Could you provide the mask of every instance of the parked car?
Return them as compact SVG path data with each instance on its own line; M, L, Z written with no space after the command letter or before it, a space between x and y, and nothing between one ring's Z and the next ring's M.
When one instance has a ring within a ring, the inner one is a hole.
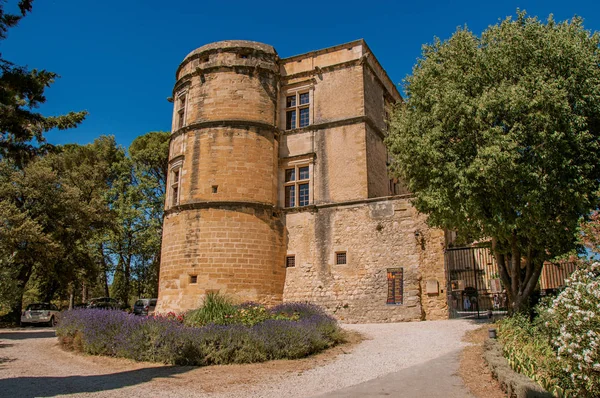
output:
M89 302L87 308L112 309L120 309L121 305L120 302L113 298L107 297L101 297L99 298L92 298Z
M140 299L135 302L133 309L133 313L136 315L151 315L154 313L157 302L157 298L143 298L145 299Z
M58 318L59 311L57 307L53 304L47 303L33 303L28 305L22 313L21 318L21 325L24 326L28 324L46 324L49 326L55 326Z

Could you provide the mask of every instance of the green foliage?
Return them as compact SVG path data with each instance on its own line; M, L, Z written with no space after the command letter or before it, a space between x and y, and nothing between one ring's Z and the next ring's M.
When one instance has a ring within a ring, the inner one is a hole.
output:
M491 239L503 282L514 310L522 308L536 285L543 262L568 252L576 247L576 232L580 217L585 217L599 204L597 192L600 175L600 61L600 36L584 29L581 18L558 23L550 17L546 24L519 11L516 20L509 18L488 28L478 37L465 28L457 30L449 40L424 46L423 53L406 82L407 101L398 105L394 112L387 144L393 158L392 170L404 180L415 195L414 204L419 211L427 214L430 225L456 230L459 234L476 240Z
M12 298L0 297L0 301L11 308L11 317L17 320L21 307L21 298L26 285L34 283L41 301L50 301L56 293L72 291L75 282L93 279L97 272L97 265L90 253L90 246L100 230L107 227L111 216L104 196L111 176L110 167L119 153L113 138L101 137L92 144L85 146L72 145L61 148L56 152L33 160L21 168L7 160L0 161L0 224L4 225L0 230L0 272L13 275L9 283Z
M574 272L566 282L566 288L553 300L540 310L540 320L548 330L558 358L564 370L570 377L572 383L580 396L600 396L600 263L586 264Z
M118 311L90 309L68 311L63 314L56 331L60 341L63 346L91 354L117 356L136 360L153 361L182 365L203 365L258 362L273 359L292 359L307 356L344 341L342 333L335 320L305 303L303 314L312 313L310 317L293 320L285 319L268 319L250 326L237 323L220 325L212 323L201 327L192 327L184 325L172 316L140 317ZM228 305L216 295L206 307L224 308Z
M185 324L191 326L201 326L211 324L226 324L231 323L236 312L236 308L231 299L224 295L213 292L208 292L201 307L195 310L188 311L185 316Z
M582 244L596 256L600 256L600 211L596 210L589 215L589 220L582 221L580 228L581 234L581 238Z
M568 374L562 369L562 365L556 356L548 331L542 325L534 324L524 315L520 314L501 320L498 335L499 340L503 345L503 352L510 365L515 371L523 374L535 381L548 391L559 397L575 397Z
M135 139L129 149L129 156L112 165L117 176L107 194L109 205L114 217L112 226L106 233L102 240L101 250L106 268L111 270L119 279L119 283L111 292L123 302L128 303L132 297L156 297L158 293L158 271L160 263L160 251L162 239L162 223L170 134L166 132L150 132Z
M252 326L270 320L285 320L296 321L302 318L307 318L317 315L326 315L318 307L305 305L305 304L288 303L277 306L269 310L262 305L252 302L243 303L239 305L235 305L229 297L219 293L208 292L201 307L195 310L188 311L185 315L184 319L184 323L189 326L201 327L210 324L223 325L234 324L248 326Z
M537 316L533 322L521 314L506 319L500 322L499 338L504 346L504 353L513 369L535 380L546 389L559 397L595 397L600 395L600 322L597 314L600 309L600 264L582 264L567 281L567 287L556 297L547 299L536 307Z
M11 158L18 164L23 164L37 155L45 153L51 146L45 144L44 133L55 128L62 130L75 127L83 121L88 112L70 112L66 115L46 117L34 110L46 101L44 94L45 89L53 83L58 76L56 73L35 69L29 70L25 67L15 65L0 57L0 158ZM18 4L21 15L8 14L4 10L4 1L0 2L0 40L6 39L8 29L13 27L32 9L32 0L21 0Z

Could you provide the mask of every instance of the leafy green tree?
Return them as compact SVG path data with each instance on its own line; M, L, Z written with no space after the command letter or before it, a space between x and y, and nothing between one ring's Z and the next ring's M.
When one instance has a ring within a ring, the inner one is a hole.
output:
M139 248L138 257L133 270L136 282L137 297L158 297L158 282L162 236L162 229L166 182L168 169L168 158L170 139L170 132L150 132L135 139L130 146L129 151L133 164L144 206L143 223L145 227L138 236Z
M589 251L591 255L597 258L600 254L600 211L596 210L590 214L589 219L581 223L581 237L582 243Z
M95 143L85 146L72 145L58 148L58 152L34 159L23 167L17 167L7 159L0 162L0 223L3 227L0 232L0 274L11 276L12 284L7 282L5 298L0 294L4 306L9 307L8 319L16 322L20 313L23 294L28 283L34 283L40 300L49 301L58 293L72 290L75 285L94 279L99 270L90 249L97 235L110 226L111 216L105 196L112 178L112 166L119 157L124 157L124 152L117 148L113 138L100 137Z
M0 53L0 159L8 157L22 164L38 154L45 153L51 146L46 144L43 134L52 129L57 128L61 130L75 127L83 121L88 112L71 112L65 115L48 117L36 112L37 108L46 101L44 90L54 82L58 75L52 72L34 69L30 70L25 67L16 65L4 59ZM33 0L21 0L18 4L20 15L6 13L4 9L4 0L0 4L0 41L6 39L9 28L15 27L18 23L32 8Z
M600 36L584 29L581 17L559 23L550 18L544 23L517 10L517 19L508 18L484 31L479 38L467 29L458 29L450 39L424 46L423 53L406 82L407 100L395 108L387 144L394 159L391 167L408 185L415 196L414 203L418 211L427 214L431 226L451 229L477 240L490 240L512 311L523 310L537 283L544 262L576 248L578 222L598 206L600 109Z
M158 288L158 270L160 262L160 252L162 233L162 221L170 134L166 132L150 132L135 139L129 149L130 156L115 165L119 176L113 184L109 194L110 206L115 215L115 223L108 235L104 246L106 257L114 269L114 278L111 294L124 303L129 303L132 297L149 296L156 297Z

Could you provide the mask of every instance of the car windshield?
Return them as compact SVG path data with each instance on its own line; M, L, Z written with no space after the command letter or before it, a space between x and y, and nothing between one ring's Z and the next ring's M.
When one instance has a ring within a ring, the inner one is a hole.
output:
M49 304L39 303L35 304L32 304L28 305L27 310L46 310L50 309L50 308Z
M136 300L135 306L144 306L144 301L142 300L138 300L137 302Z

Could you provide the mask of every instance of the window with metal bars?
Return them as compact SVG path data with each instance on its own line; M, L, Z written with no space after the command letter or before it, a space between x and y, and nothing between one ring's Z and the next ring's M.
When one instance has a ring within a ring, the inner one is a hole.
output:
M286 268L296 267L295 266L295 256L287 256L286 259Z
M342 265L347 264L347 257L346 252L336 252L336 265Z

